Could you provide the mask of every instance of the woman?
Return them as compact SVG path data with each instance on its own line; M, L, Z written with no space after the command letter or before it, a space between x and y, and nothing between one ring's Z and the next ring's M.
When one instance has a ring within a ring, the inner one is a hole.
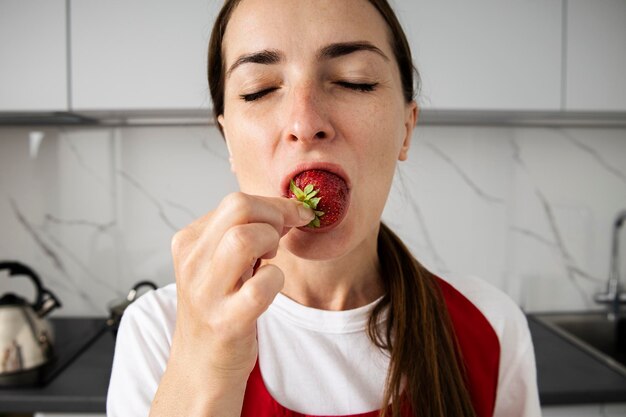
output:
M217 209L176 234L172 246L176 283L140 298L126 313L120 327L107 405L109 416L298 416L302 415L405 416L539 416L532 345L524 316L506 296L479 280L463 280L450 285L421 267L395 235L380 220L397 161L406 160L417 115L410 50L400 27L386 0L228 0L215 23L209 50L209 80L216 119L225 139L241 192L226 196Z

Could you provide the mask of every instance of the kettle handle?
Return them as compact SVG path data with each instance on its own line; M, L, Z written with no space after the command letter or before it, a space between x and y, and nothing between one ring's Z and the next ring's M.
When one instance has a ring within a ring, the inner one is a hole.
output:
M137 283L136 283L127 296L127 300L130 302L134 301L137 296L139 290L143 287L149 287L155 290L158 288L156 284L150 281L141 281Z
M2 261L0 264L0 270L9 269L9 276L22 275L29 277L34 284L37 291L36 300L32 307L37 314L41 317L43 317L57 307L61 307L61 303L55 295L49 290L44 288L38 275L28 266L22 263L14 261Z

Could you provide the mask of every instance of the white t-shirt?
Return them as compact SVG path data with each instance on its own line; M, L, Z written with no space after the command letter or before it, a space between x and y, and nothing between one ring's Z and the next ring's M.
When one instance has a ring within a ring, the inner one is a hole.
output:
M259 364L264 383L272 397L289 409L311 415L350 415L380 409L389 360L388 356L373 345L366 333L369 314L376 302L356 309L344 311L325 311L303 306L279 293L270 307L258 320ZM107 400L107 417L147 417L161 377L165 370L170 350L176 317L176 286L172 284L145 294L125 311L118 333L112 373ZM493 327L500 344L500 364L494 417L536 417L541 415L537 389L534 351L526 319L522 312L508 296L488 283L474 277L444 278L479 309Z

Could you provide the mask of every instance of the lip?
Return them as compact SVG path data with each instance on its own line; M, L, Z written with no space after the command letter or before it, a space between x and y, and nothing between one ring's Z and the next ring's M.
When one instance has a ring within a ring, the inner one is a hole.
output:
M289 198L289 191L290 181L302 172L310 170L322 170L327 171L340 177L345 181L348 189L348 193L350 193L351 187L350 179L347 174L341 166L337 164L328 162L304 162L298 164L290 171L287 174L282 180L280 185L282 196Z

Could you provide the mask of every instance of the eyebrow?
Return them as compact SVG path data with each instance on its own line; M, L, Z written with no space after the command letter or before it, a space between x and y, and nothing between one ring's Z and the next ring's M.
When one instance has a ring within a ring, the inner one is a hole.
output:
M367 51L376 53L389 62L389 58L377 47L371 43L366 41L358 41L356 42L344 42L331 44L322 48L318 54L318 59L329 59L336 58L360 51Z
M364 51L374 52L379 55L387 61L390 59L377 47L371 43L366 41L358 41L356 42L349 42L333 43L322 48L317 55L317 59L332 59L348 55L355 52ZM247 63L251 63L269 65L280 63L284 58L284 54L277 50L272 50L267 49L242 55L231 65L226 73L226 79L238 67Z
M273 64L277 64L283 60L284 56L280 51L276 50L270 50L266 49L264 50L240 56L232 65L231 65L226 74L227 78L236 68L243 64L250 63L263 64L268 65Z

